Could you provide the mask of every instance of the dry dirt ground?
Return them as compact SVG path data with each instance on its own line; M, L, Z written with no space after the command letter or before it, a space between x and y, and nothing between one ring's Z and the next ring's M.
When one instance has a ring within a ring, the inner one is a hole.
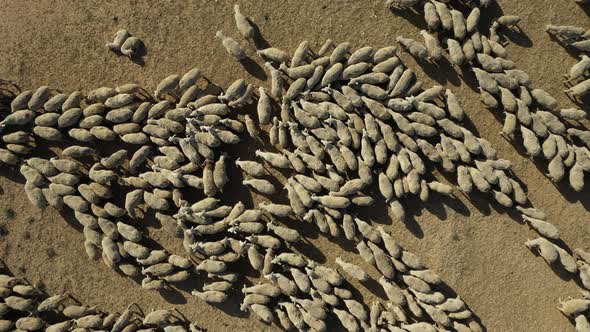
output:
M198 67L214 82L223 87L241 76L259 84L268 84L259 63L247 69L229 58L214 35L220 29L237 38L233 21L232 2L223 0L155 1L28 1L2 0L0 6L0 78L13 80L26 89L45 85L65 91L78 89L86 92L98 86L134 82L151 89L165 76ZM578 296L576 283L555 273L544 262L526 249L522 243L536 235L512 215L481 198L468 199L458 194L459 200L422 206L416 199L408 202L413 218L406 224L391 219L382 205L371 217L393 232L402 243L442 276L451 288L465 300L489 331L566 331L574 329L556 309L558 297ZM137 302L145 309L178 307L186 316L212 331L268 331L277 329L262 324L237 310L238 303L233 303L220 310L205 304L183 291L162 294L144 291L135 283L112 272L101 262L91 262L84 253L82 233L52 209L40 210L31 207L24 194L22 182L12 171L0 169L4 177L0 177L0 209L13 208L17 216L11 220L2 216L0 222L6 225L8 234L0 238L0 257L16 274L26 276L32 283L42 280L50 293L67 291L83 302L107 310L121 311L130 302ZM269 45L293 51L300 41L308 40L318 48L328 37L337 42L349 41L356 47L371 45L377 47L393 44L398 35L416 37L419 30L412 14L398 16L384 8L383 1L322 1L244 0L239 2L243 12L255 21ZM527 184L531 202L547 211L550 220L560 228L563 240L572 248L590 248L590 201L588 189L576 196L566 188L558 188L543 175L543 165L539 168L499 135L501 125L494 115L482 107L474 90L464 82L462 70L442 67L425 70L439 83L449 85L460 98L465 110L479 134L493 143L501 157L513 160L515 173ZM562 92L562 75L576 60L545 34L543 28L547 23L590 26L587 14L572 0L503 0L498 2L503 13L520 15L522 32L508 35L514 42L509 45L510 58L533 79L535 86L550 91L564 107L570 104ZM126 28L145 42L148 48L142 65L105 50L104 44L119 28ZM321 236L313 235L313 258L332 266L335 256L341 255L362 265L358 256ZM181 245L153 226L149 234L171 252L181 252ZM364 285L355 284L367 303L377 297ZM403 59L417 70L425 82L432 82L424 71L404 54ZM48 257L50 247L57 255Z

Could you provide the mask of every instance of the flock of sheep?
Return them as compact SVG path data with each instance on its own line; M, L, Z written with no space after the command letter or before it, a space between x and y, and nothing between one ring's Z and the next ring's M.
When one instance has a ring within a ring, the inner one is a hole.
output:
M204 331L192 323L188 324L188 331L183 325L186 320L181 316L175 315L174 310L156 310L144 315L136 304L131 304L122 314L100 312L96 307L90 307L79 303L68 294L60 294L48 297L37 288L29 284L24 279L13 277L3 266L0 272L0 287L2 303L0 305L0 331L31 331L44 330L49 332L72 331L92 331L96 330L111 331L150 331L159 326L166 326L166 331L186 331L197 332ZM3 318L6 316L13 320Z
M525 72L517 69L512 61L506 59L508 54L501 41L502 31L516 26L520 21L519 16L503 16L496 19L487 32L478 30L480 8L474 7L466 18L449 3L430 1L420 3L416 1L389 1L391 5L395 4L404 8L421 5L425 22L431 32L422 31L424 44L414 41L400 41L414 57L437 61L436 55L442 53L439 41L446 43L449 59L454 65L471 67L479 86L482 103L491 110L499 110L504 117L502 134L511 140L520 139L527 154L532 158L540 157L548 160L547 175L554 182L566 180L574 191L583 191L585 173L590 172L590 132L579 123L587 118L586 111L578 108L560 108L556 99L544 90L533 88L531 80ZM575 249L575 258L554 242L560 238L557 229L544 223L547 227L538 239L526 241L525 245L532 250L536 250L551 266L560 265L566 272L578 275L585 299L573 301L559 309L572 319L578 331L590 331L588 320L589 305L586 290L590 288L590 276L588 272L588 256L582 249ZM547 25L546 30L550 35L569 47L584 52L588 51L590 32L580 27ZM587 56L582 55L580 62L572 67L567 80L572 86L564 92L577 102L590 92L590 80L586 80L590 66ZM531 226L544 217L544 213L526 216L522 216Z
M195 68L182 75L167 76L152 94L135 84L98 88L90 92L57 93L46 86L13 94L8 112L0 123L0 165L18 168L25 179L25 193L34 206L72 212L83 228L84 246L90 259L102 259L107 266L138 281L145 290L159 290L193 278L203 279L203 286L191 293L209 304L223 303L237 290L243 294L241 307L266 323L275 323L287 330L332 331L330 315L347 331L482 331L479 321L460 297L451 297L438 274L424 266L416 255L404 249L383 227L376 227L355 213L355 207L371 206L382 198L396 219L406 219L405 201L415 195L424 203L433 195L453 196L455 192L483 192L506 209L515 209L539 237L525 243L551 265L578 276L584 288L590 289L590 255L578 248L573 256L564 248L558 231L541 210L534 208L508 160L499 158L492 144L462 125L465 115L454 92L439 85L424 87L413 70L403 65L396 46L352 48L350 43L329 40L316 51L304 40L292 54L274 47L256 51L265 62L272 81L269 90L237 79L221 94L210 94L203 86L202 72ZM420 7L430 31L421 31L424 42L398 36L401 47L420 60L439 62L446 48L452 64L472 67L485 105L504 114L503 134L515 141L518 136L530 157L542 156L548 160L548 176L557 183L566 177L573 190L582 191L584 175L590 168L590 133L575 125L586 116L583 110L558 108L557 102L545 91L533 88L530 79L510 61L498 35L520 22L517 16L500 16L487 33L478 30L480 10L491 2L473 3L467 18L448 1L389 0L387 6ZM123 331L164 329L168 331L198 330L195 326L183 323L168 310L157 310L136 321L130 311L111 315L77 305L65 306L66 295L52 296L42 302L36 290L7 275L0 275L0 331L44 329L51 324L54 331L74 329ZM292 249L304 237L289 219L309 223L329 237L354 244L361 258L375 267L387 299L369 305L356 300L350 278L364 282L370 278L361 267L337 258L338 270L318 264ZM164 229L182 240L185 256L154 248L138 221L151 210ZM223 193L240 185L227 176L235 166L243 175L242 185L267 199L256 206L227 202ZM588 331L589 299L565 300L559 308L575 322L579 331ZM132 57L142 42L121 29L106 47ZM265 150L258 150L248 159L238 159L224 152L228 146L245 141L264 141ZM242 62L247 55L239 42L219 30L216 35L230 55ZM248 42L258 38L254 29L237 4L234 9L237 29ZM237 265L245 261L263 277L259 283L240 289L244 278ZM584 37L560 26L549 30L575 45L582 45ZM62 148L56 156L47 159L34 155L49 144ZM435 180L433 168L456 179L456 186ZM105 141L121 148L102 157L97 146ZM570 74L570 80L584 78L588 64ZM46 320L43 311L55 311L61 320ZM584 94L576 85L567 91L576 97ZM287 179L278 188L275 173Z

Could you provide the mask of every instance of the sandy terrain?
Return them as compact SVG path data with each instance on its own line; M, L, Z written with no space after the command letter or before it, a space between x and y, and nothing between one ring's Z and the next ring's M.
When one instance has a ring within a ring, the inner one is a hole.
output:
M224 87L237 78L246 77L259 85L266 79L259 62L247 70L229 58L214 35L219 28L236 38L231 1L142 1L120 2L88 1L6 1L0 1L0 78L13 80L26 89L44 85L65 91L79 90L86 91L98 86L134 82L151 89L165 76L199 66L214 83ZM390 229L406 248L419 255L426 264L438 272L453 290L462 297L490 331L560 331L573 330L567 319L556 310L557 298L578 295L574 281L561 278L539 258L523 246L525 240L535 237L534 233L504 210L480 197L469 200L460 195L458 200L423 206L417 199L408 201L413 218L405 224L392 220L380 204L381 214L372 215L373 220ZM0 238L0 257L16 274L26 276L32 283L42 280L50 293L68 291L84 302L108 310L121 310L133 300L147 310L177 306L186 316L212 331L259 331L276 330L238 311L239 303L232 303L221 310L205 304L184 291L162 294L144 291L132 281L113 273L101 262L92 262L85 256L81 232L52 209L40 210L32 208L24 195L22 180L13 172L1 168L0 209L11 207L17 213L13 220L0 216L9 233ZM397 16L383 7L383 1L281 1L245 0L240 2L243 12L255 21L269 45L292 51L305 38L318 48L327 37L339 42L347 40L355 47L369 45L377 47L393 44L397 35L416 36L419 28L412 24L413 15ZM563 240L572 248L590 248L590 199L587 189L577 196L566 188L558 188L543 175L544 165L538 167L499 135L501 123L479 103L477 92L464 82L461 70L443 67L426 69L441 84L447 84L456 92L479 135L491 141L501 156L514 162L516 174L527 184L531 202L548 212L549 220L559 227ZM562 106L571 104L562 92L561 76L576 60L544 33L543 28L547 23L589 26L588 16L574 1L526 0L499 0L503 12L522 16L522 34L515 34L508 50L519 68L529 73L536 87L545 89L558 98ZM148 50L142 65L107 51L103 45L118 28L126 28L145 42ZM312 258L330 265L339 254L363 265L358 255L314 233ZM150 236L172 252L182 252L181 242L150 226ZM422 79L429 83L428 75L405 54L401 57L420 73ZM367 303L376 297L367 287L355 283ZM48 247L56 252L55 257L47 257Z

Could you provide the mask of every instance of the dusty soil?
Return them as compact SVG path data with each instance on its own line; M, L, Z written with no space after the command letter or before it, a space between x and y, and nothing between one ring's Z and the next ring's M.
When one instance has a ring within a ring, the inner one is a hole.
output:
M14 80L24 89L45 85L65 91L77 89L87 92L97 86L134 82L151 89L165 76L198 67L214 82L224 87L241 76L256 83L263 83L265 75L259 62L246 69L229 58L214 35L219 28L237 38L238 34L233 25L232 2L219 0L106 2L102 1L5 1L0 1L0 78ZM465 300L489 331L563 331L574 329L556 309L558 297L578 296L575 282L559 276L539 258L529 252L522 243L536 235L512 215L481 197L470 199L459 195L458 200L424 206L414 199L407 203L414 218L405 224L392 220L380 205L381 213L372 215L373 220L383 224L410 250L441 275L451 288ZM17 218L0 217L10 233L0 238L0 256L17 275L24 275L32 282L43 281L50 293L68 291L80 300L107 310L122 310L130 302L138 302L144 309L178 307L186 316L212 331L275 330L238 311L236 301L219 310L198 300L183 290L162 294L144 291L135 283L112 272L103 263L89 261L82 246L83 236L78 228L50 208L42 211L31 207L24 194L22 180L13 172L2 168L0 209L13 208ZM281 1L245 0L240 2L243 12L253 19L270 45L292 51L301 40L308 40L318 48L327 37L339 42L348 40L356 47L370 45L377 47L393 44L397 35L417 36L413 14L397 16L384 8L383 1ZM478 133L493 143L502 158L513 160L516 174L527 184L531 202L547 211L550 220L559 227L564 241L572 248L590 247L590 200L587 189L577 196L566 188L556 187L543 175L544 165L538 167L498 134L502 126L494 115L483 108L470 84L464 83L462 70L442 67L425 69L440 83L447 84L456 92ZM522 32L508 35L514 42L508 46L511 59L531 76L536 86L551 92L565 106L571 104L562 92L562 75L576 60L544 33L543 28L547 23L589 26L588 16L574 1L528 0L499 0L503 13L520 15ZM141 65L107 51L104 44L118 28L126 28L145 42L148 50ZM335 257L341 255L362 265L358 256L321 236L314 235L312 257L331 266ZM181 243L150 226L150 236L172 252L182 252ZM370 288L355 283L367 303L375 298ZM426 73L404 54L403 59L420 73L423 80L430 81ZM47 252L51 248L57 254L49 258Z

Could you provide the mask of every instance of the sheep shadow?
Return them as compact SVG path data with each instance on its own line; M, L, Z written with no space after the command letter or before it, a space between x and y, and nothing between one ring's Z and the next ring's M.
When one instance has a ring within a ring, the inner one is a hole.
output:
M246 58L239 61L240 63L249 74L254 77L258 79L263 81L267 80L268 77L264 69L257 63L252 59L250 57L246 57Z

